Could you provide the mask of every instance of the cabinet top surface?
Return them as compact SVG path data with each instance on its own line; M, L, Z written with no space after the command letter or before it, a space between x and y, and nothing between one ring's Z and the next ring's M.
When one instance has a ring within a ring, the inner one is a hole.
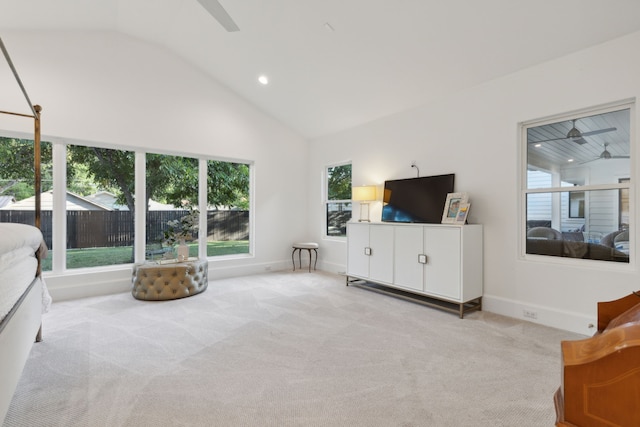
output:
M429 223L418 223L396 222L368 222L350 221L346 224L351 225L363 225L386 226L411 226L418 227L416 226L427 227L454 227L458 228L469 227L482 227L482 224L459 224L447 223L443 224Z

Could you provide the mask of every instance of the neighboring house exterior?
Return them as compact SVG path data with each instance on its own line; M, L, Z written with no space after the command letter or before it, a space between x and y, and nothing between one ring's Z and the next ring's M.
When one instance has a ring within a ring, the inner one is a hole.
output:
M66 211L128 211L127 205L121 205L116 202L116 196L112 193L105 191L101 191L89 196L80 196L68 191L66 193ZM35 196L33 196L16 202L2 205L2 198L0 198L0 209L7 210L35 210ZM53 190L41 193L41 211L51 211L53 206ZM170 210L176 210L173 205L164 204L151 200L149 202L149 210L153 211ZM5 198L10 196L1 196Z
M86 198L67 191L66 194L66 211L105 211L114 210L106 206L92 201ZM4 210L35 210L35 195L21 200L9 205L0 208ZM53 190L52 190L41 193L41 211L51 211L53 208Z

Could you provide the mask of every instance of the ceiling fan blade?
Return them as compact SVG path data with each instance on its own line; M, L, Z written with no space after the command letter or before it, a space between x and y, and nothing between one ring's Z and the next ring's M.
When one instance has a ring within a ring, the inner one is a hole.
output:
M197 0L228 32L236 32L240 30L236 23L235 23L231 17L221 5L218 0Z
M619 159L628 159L631 157L629 156L612 156L608 158L598 157L594 158L580 163L581 165L596 161L597 160L602 160Z
M607 128L591 131L585 132L581 132L581 138L573 138L566 136L555 138L539 141L532 141L529 143L541 143L554 141L565 140L570 140L581 145L587 142L583 137L591 136L604 133L615 131L618 129L614 127Z
M582 132L582 137L600 134L610 132L615 131L618 129L614 127L610 128L608 128L591 131L586 132Z

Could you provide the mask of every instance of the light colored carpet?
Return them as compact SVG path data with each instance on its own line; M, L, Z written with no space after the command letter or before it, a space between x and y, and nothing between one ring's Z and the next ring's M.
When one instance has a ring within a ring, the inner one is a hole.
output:
M138 301L125 294L56 303L44 318L44 342L35 344L7 416L4 427L69 426L259 426L552 426L555 419L552 396L560 381L560 340L582 338L582 336L484 312L471 313L461 320L456 315L344 284L344 277L321 272L296 271L211 281L206 292L181 300L157 302Z

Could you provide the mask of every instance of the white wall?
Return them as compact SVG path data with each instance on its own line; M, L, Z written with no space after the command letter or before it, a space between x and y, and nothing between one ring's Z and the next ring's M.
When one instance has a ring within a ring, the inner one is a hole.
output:
M2 37L32 101L42 106L42 140L82 141L115 147L124 146L141 150L209 156L217 158L255 162L255 232L252 236L255 243L255 258L217 261L210 262L210 278L251 273L272 269L290 268L290 247L292 241L307 238L308 218L304 203L296 203L305 198L308 145L305 140L165 49L117 33L85 32L3 32ZM47 282L54 297L65 298L129 289L130 266L123 266L106 273L71 271L59 277L48 276ZM15 80L3 71L5 64L3 60L0 64L0 110L28 112L28 106L22 98ZM0 132L32 132L32 121L0 115Z
M640 32L629 36L465 90L444 99L430 100L422 107L334 135L311 141L310 194L309 207L311 224L321 224L323 212L318 188L314 181L325 165L343 160L353 160L353 185L373 183L380 184L386 179L413 177L417 172L409 166L416 160L422 176L452 172L456 173L456 190L469 192L471 200L470 222L484 224L484 306L486 310L521 318L524 307L538 312L538 322L587 334L594 333L587 325L595 322L596 302L618 298L638 288L637 250L632 253L632 265L625 266L577 261L559 263L557 259L538 262L519 259L519 175L519 122L635 97L640 93ZM323 240L321 260L325 269L345 272L346 246L344 242ZM315 227L315 239L322 239L322 227ZM637 126L638 118L632 114L632 127ZM636 225L633 229L636 243L639 236ZM378 206L374 218L380 219ZM354 206L354 217L359 214Z

